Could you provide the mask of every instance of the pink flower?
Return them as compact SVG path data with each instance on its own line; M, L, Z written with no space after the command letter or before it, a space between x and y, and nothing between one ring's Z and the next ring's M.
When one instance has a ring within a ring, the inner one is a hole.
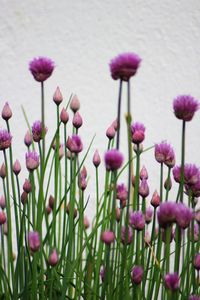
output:
M169 273L165 275L164 280L164 281L166 288L172 290L170 291L175 291L179 289L180 283L180 279L177 273Z
M12 116L12 111L8 103L9 102L6 102L3 108L2 113L2 118L6 121L8 121Z
M144 272L142 267L140 266L134 266L131 272L131 278L132 282L138 285L139 284L140 284L143 278L143 274Z
M101 235L101 238L102 242L103 242L108 245L114 242L115 238L115 236L114 232L110 231L106 230L108 231L104 231Z
M168 226L172 225L176 220L176 216L177 204L175 202L171 202L170 201L162 203L161 203L158 210L157 214L158 222L161 227L166 228Z
M127 81L133 76L136 74L137 70L139 67L141 62L141 58L137 55L133 53L123 53L112 59L110 63L110 69L111 75L114 80L120 79L126 81Z
M70 151L70 152L74 153L78 153L82 151L83 149L83 145L81 140L79 136L77 135L73 135L72 137L68 137L67 144L66 142L66 146Z
M79 112L76 112L73 117L73 118L72 122L74 127L77 129L81 127L83 123L83 121L81 115L80 116Z
M29 247L32 252L35 252L39 250L40 246L40 237L38 232L36 231L31 231L33 232L29 232L28 235L28 241Z
M11 145L12 136L11 135L7 130L2 130L1 128L0 133L0 150L4 150L10 147Z
M28 147L32 144L32 137L29 131L30 130L28 130L25 135L24 140L25 145Z
M200 269L200 253L197 253L194 258L194 265L195 269L199 271Z
M146 179L148 179L148 174L147 170L145 166L143 166L140 172L140 178L141 180Z
M18 175L19 174L21 170L21 166L19 160L16 160L13 166L13 171L15 175Z
M42 132L42 122L38 120L39 121L35 121L33 124L32 129L32 133L33 139L35 142L39 142L43 137ZM44 132L45 130L44 134L46 134L47 130L47 128L44 128Z
M199 102L191 96L189 95L181 95L174 99L173 104L174 113L177 118L182 120L185 121L191 121L195 113L199 108Z
M43 82L49 78L53 72L55 66L54 62L50 59L46 57L37 57L39 58L34 58L29 64L29 69L33 76L35 80L39 82Z
M165 143L164 141L159 144L156 144L155 147L155 157L157 161L157 162L166 164L169 167L173 167L175 163L175 156L174 151L170 144Z
M30 191L31 193L31 184L29 180L27 179L25 179L25 181L23 185L23 190L28 194Z
M133 123L131 126L132 142L138 145L139 144L143 142L145 138L145 128L143 124L142 123L136 122L137 123Z
M52 253L50 254L48 259L49 265L53 267L57 265L58 261L58 255L56 249L53 249Z
M26 166L29 171L33 171L35 169L39 166L39 158L38 154L34 151L26 153Z
M159 206L160 204L160 197L157 191L155 190L152 196L151 203L151 205L155 208Z
M139 231L144 229L145 227L145 218L142 212L140 211L133 211L135 212L131 212L129 216L129 224L135 228L136 230L140 230Z
M117 187L117 199L121 200L119 201L127 200L128 194L128 192L126 186L122 183L123 184L118 184Z
M143 179L140 184L139 189L139 195L144 198L146 198L149 194L149 187L146 179Z
M6 215L3 211L0 211L0 225L1 225L5 224L6 220L7 220Z
M145 216L145 221L148 225L151 221L153 216L153 211L151 207L150 206L146 209Z
M113 150L108 150L105 154L105 158L104 156L105 161L105 165L107 170L109 170L114 171L118 169L122 166L123 160L124 159L122 153L119 151L115 149L111 149Z
M179 227L183 228L181 229L187 229L185 228L189 227L191 221L193 217L193 214L191 209L184 204L182 203L177 203L176 206L176 221Z

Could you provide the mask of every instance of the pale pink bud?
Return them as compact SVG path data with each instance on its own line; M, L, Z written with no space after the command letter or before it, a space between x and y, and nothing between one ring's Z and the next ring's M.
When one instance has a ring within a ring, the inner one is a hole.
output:
M90 227L90 223L88 217L86 216L84 216L84 225L85 229L88 229Z
M114 138L116 132L113 126L112 125L107 129L106 133L106 137L107 136L109 140L110 138L110 140Z
M145 166L143 166L140 172L140 177L141 181L143 179L148 179L148 174L147 170Z
M15 175L18 175L19 174L21 170L21 166L19 160L16 160L13 166L13 171Z
M83 123L83 121L81 115L80 116L79 112L76 112L73 117L73 118L72 122L74 127L77 129L81 127Z
M0 211L0 225L1 225L5 224L6 220L7 220L6 215L3 211Z
M57 265L58 261L58 255L56 249L53 249L52 253L50 255L48 261L50 266L51 265L53 267Z
M146 198L149 194L149 187L146 179L143 179L140 184L139 188L139 192L140 196L143 196L141 197Z
M6 176L6 167L4 162L1 166L0 171L0 176L3 180Z
M70 105L70 109L75 113L80 109L80 102L77 96L78 95L74 95L71 101Z
M29 130L28 130L25 135L24 140L24 144L28 147L32 144L33 138L32 140L32 135L31 135Z
M110 231L105 231L101 234L101 238L102 242L103 242L108 245L114 242L115 238L115 236L114 232Z
M113 121L112 125L114 128L116 132L118 129L118 123L117 119Z
M6 204L5 197L2 195L0 198L0 206L3 211L6 207Z
M3 108L2 113L2 118L6 121L8 121L12 116L12 112L10 107L8 103L9 102L6 102Z
M30 191L31 193L31 184L29 180L27 179L25 179L25 181L23 185L23 190L28 194Z
M63 96L62 95L59 87L57 87L55 92L53 96L53 101L54 101L56 105L60 105L60 104L63 100Z
M160 204L160 197L157 191L155 190L152 197L151 201L151 205L155 208L159 206Z
M21 202L24 206L26 204L28 197L28 195L24 190L21 195Z
M101 161L101 160L98 150L96 150L93 157L93 163L96 168L100 165Z
M119 207L117 207L116 210L116 221L119 222L120 220L121 215L121 211Z
M63 108L60 114L60 119L62 123L66 124L67 123L69 119L69 115L66 109L64 108Z

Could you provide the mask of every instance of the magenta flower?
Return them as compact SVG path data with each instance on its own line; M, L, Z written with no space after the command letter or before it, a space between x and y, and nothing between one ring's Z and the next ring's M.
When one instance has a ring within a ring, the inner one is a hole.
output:
M160 205L157 214L158 222L161 227L166 228L168 226L172 225L176 220L176 216L177 204L174 202L173 202L167 201L169 202L161 203Z
M10 147L12 138L11 134L6 130L0 129L0 150L4 150Z
M118 184L117 187L117 199L121 200L119 201L123 201L127 200L128 194L127 188L126 188L125 184L121 183L123 184Z
M125 244L131 244L133 237L132 228L130 227L128 227L127 238L126 240L126 227L124 226L122 226L121 231L121 241L123 244L127 243Z
M31 231L33 232L29 232L28 235L28 241L29 247L32 252L35 252L39 250L40 246L40 237L38 232L36 231Z
M100 166L101 160L98 150L96 150L93 157L93 163L96 168L98 168L99 164Z
M188 299L189 300L200 300L200 296L196 295L190 295Z
M8 121L12 116L12 111L8 103L9 102L6 102L3 108L2 113L2 118L6 121Z
M33 171L35 169L39 166L39 158L38 154L34 151L26 153L26 166L29 171Z
M113 125L111 125L111 127L110 125L106 131L106 136L107 136L109 140L111 140L115 137L116 131Z
M170 291L175 291L179 289L180 283L180 279L177 273L169 273L165 275L164 280L164 281L166 288L172 290Z
M193 261L194 265L194 268L199 271L200 269L200 253L196 254L194 258L194 263Z
M155 190L152 196L151 203L151 205L155 208L159 206L160 204L160 197L157 191Z
M52 253L49 255L48 261L49 265L53 267L57 265L58 261L58 255L56 249L53 249Z
M72 137L68 137L67 144L66 142L66 146L70 151L72 153L80 153L83 149L83 145L81 139L78 135L72 135Z
M159 144L156 144L155 147L155 158L157 161L157 162L166 164L169 167L173 167L175 163L175 156L174 151L170 144L165 143L164 141Z
M55 66L54 62L50 59L46 57L37 57L39 58L34 58L29 64L29 69L33 76L35 80L39 82L43 82L49 78L53 72Z
M116 80L120 79L124 81L128 81L130 78L136 74L137 70L139 67L141 62L141 58L137 55L133 53L123 53L112 59L110 63L110 69L111 75L114 80Z
M32 133L33 139L35 142L39 142L43 137L42 132L42 122L38 120L39 121L35 121L33 124L32 129ZM44 131L45 131L44 134L46 134L47 130L47 128L45 128Z
M139 189L139 195L144 198L146 198L149 194L149 187L146 179L143 179L140 184Z
M105 153L105 157L104 157L106 169L109 170L114 171L118 169L122 166L123 161L123 157L122 153L118 150L114 149L110 150L109 150Z
M139 284L140 284L143 278L143 274L144 272L142 267L140 266L134 266L131 272L131 278L132 282L138 285Z
M132 141L133 143L138 145L139 144L143 142L145 138L145 128L143 124L138 122L134 123L131 126Z
M182 120L185 121L191 121L195 113L199 108L199 103L196 99L189 95L181 95L174 99L173 104L174 113L177 118Z
M129 224L135 228L136 230L140 230L139 231L144 229L145 227L145 218L142 212L140 211L133 211L135 212L131 212L129 216Z
M185 228L189 227L191 221L193 217L193 213L191 209L184 204L182 203L177 203L176 206L176 221L179 227L183 228L181 229L187 229Z
M105 273L106 269L105 271L105 266L101 266L100 272L100 276L102 281L103 282L105 278Z
M115 238L115 236L114 232L110 231L106 230L108 231L104 231L101 235L101 238L102 242L103 242L108 245L114 242Z
M184 169L184 184L188 185L190 187L198 183L200 179L200 169L194 164L185 164ZM173 173L174 179L176 182L180 183L181 179L181 167L179 166L175 166L173 169Z

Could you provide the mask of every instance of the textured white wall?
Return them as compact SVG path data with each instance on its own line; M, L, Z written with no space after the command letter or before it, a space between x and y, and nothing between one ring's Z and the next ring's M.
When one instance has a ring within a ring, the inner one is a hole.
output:
M167 138L178 151L180 143L180 131L181 123L173 116L172 107L172 99L179 94L189 93L200 99L200 0L164 0L160 1L152 0L100 1L38 0L21 1L1 0L0 19L0 100L1 108L5 101L9 101L14 113L12 124L15 156L24 162L24 156L25 148L22 141L26 128L20 105L23 105L28 113L31 123L35 120L40 118L40 94L39 85L32 78L28 70L28 62L35 56L42 55L51 57L56 63L56 69L53 75L46 83L47 123L49 130L48 136L53 132L52 121L55 117L55 106L52 102L52 94L58 84L67 100L72 91L79 96L82 107L81 111L84 118L84 127L81 132L85 144L88 144L94 133L97 134L92 152L98 147L103 154L106 146L105 130L115 117L118 88L118 83L110 79L108 63L112 57L124 51L132 51L138 53L143 60L140 70L132 82L132 109L135 120L143 122L147 129L146 147ZM187 129L187 147L186 156L188 162L195 162L199 164L200 128L200 112L189 125ZM152 152L144 156L144 161L150 172L151 191L158 186L158 167L152 158ZM124 136L122 145L127 145ZM92 207L93 198L91 199L90 210ZM0 126L5 126L1 119ZM178 163L180 159L179 152L177 158Z

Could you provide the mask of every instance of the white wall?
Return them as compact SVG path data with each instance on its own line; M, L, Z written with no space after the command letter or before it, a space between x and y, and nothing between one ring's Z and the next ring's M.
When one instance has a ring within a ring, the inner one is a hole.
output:
M146 147L165 138L174 145L175 149L179 150L181 122L174 117L172 110L172 99L179 94L189 93L200 99L200 2L196 0L160 0L140 0L85 1L53 0L21 1L1 0L0 19L0 100L1 108L5 101L9 101L14 113L12 123L14 148L16 157L23 161L25 149L23 141L26 126L19 106L23 105L27 111L31 122L40 118L40 94L39 85L32 78L28 70L28 62L35 56L42 55L51 57L56 63L56 69L53 75L46 83L47 123L49 130L48 136L53 132L52 121L55 116L55 106L52 102L52 95L57 85L59 85L66 99L73 92L79 96L82 106L81 111L84 118L84 128L80 131L85 144L88 144L94 133L97 134L92 152L97 147L103 155L106 146L105 131L107 127L115 117L117 100L118 84L110 78L108 63L112 57L124 51L132 51L138 53L143 60L140 70L132 82L132 105L134 118L146 125L147 130ZM200 155L199 151L200 141L200 112L187 127L187 147L186 156L188 162L195 162L200 165ZM158 166L154 161L152 152L144 156L144 161L150 171L151 192L158 186ZM180 163L180 155L178 151L176 160ZM92 212L92 200L89 208ZM5 126L1 119L0 126ZM123 145L127 145L124 137ZM94 190L92 183L89 187Z

